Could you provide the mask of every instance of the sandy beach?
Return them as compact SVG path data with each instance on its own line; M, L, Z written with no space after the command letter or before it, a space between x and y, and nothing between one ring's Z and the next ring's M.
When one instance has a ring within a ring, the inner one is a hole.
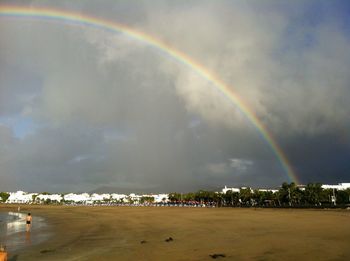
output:
M350 260L350 210L308 210L286 209L192 208L148 207L76 207L54 206L22 206L23 213L29 211L35 215L44 217L49 225L46 229L53 235L47 241L10 254L10 260L141 260L211 260L215 257L220 260ZM10 211L17 206L1 205L1 211Z

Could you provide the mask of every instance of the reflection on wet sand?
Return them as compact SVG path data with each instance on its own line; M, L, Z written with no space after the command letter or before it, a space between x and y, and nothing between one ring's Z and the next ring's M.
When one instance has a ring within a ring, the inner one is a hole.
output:
M26 232L26 240L25 241L27 246L30 246L31 244L31 233L30 232Z
M33 225L30 232L26 232L26 213L11 212L7 212L8 215L0 229L0 242L7 246L8 251L12 253L19 249L31 246L32 244L36 244L43 241L49 237L49 233L45 229L47 226L43 218L37 216L33 217Z
M14 234L15 233L20 232L25 230L25 219L26 215L22 213L10 212L8 214L13 217L13 221L7 222L5 234L8 235Z

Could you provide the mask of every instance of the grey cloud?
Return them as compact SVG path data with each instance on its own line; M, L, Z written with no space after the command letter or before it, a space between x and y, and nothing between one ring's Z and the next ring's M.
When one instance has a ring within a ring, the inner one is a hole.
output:
M1 169L7 179L6 187L35 190L44 186L53 191L88 190L107 185L149 191L183 191L201 188L212 188L231 183L243 185L275 185L287 180L286 176L267 143L237 107L214 86L193 70L154 48L120 34L57 23L6 19L0 26L3 36L0 40L0 115L11 117L18 114L31 118L36 126L35 131L21 140L12 141L10 129L3 127L0 131L0 141L12 142L6 152L2 144L0 150L9 160L2 164ZM342 156L348 145L320 146L316 141L326 135L328 142L349 127L349 77L346 70L349 66L349 38L334 22L326 19L315 26L303 27L293 24L305 7L303 3L293 5L293 10L289 12L270 3L265 4L223 1L159 2L150 4L146 1L140 4L110 1L100 3L81 1L34 1L33 6L47 5L68 9L127 24L133 28L148 33L190 56L229 85L267 127L287 154L303 181L311 180L317 161L303 162L302 155L318 154L321 147ZM322 180L335 181L346 175L339 167L339 174L332 176L328 170L318 176ZM328 157L328 168L337 163L336 157ZM305 45L305 39L312 35L311 45ZM293 34L285 36L292 26ZM229 159L236 159L232 167Z
M15 140L11 129L9 127L0 124L0 144L2 144L5 149L7 145L8 146L14 143L14 139Z

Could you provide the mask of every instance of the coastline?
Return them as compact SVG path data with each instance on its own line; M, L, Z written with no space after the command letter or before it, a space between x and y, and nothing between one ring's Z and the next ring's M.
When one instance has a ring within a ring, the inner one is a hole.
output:
M29 211L35 215L44 217L47 221L53 234L50 239L32 246L10 254L10 260L90 260L212 260L211 254L225 254L225 260L260 260L264 259L281 260L302 260L306 258L310 260L350 259L350 251L347 247L350 243L350 212L346 210L308 210L286 209L249 209L213 208L112 207L53 206L27 205L21 206L24 211ZM170 237L174 240L170 242L165 240ZM3 204L2 209L7 208Z
M47 231L48 226L44 219L39 216L33 216L35 222L31 229L31 232L26 232L25 219L27 213L21 212L15 212L12 207L7 209L2 206L0 210L0 213L9 216L8 220L4 220L3 226L0 230L1 233L0 238L0 243L6 247L8 253L16 253L24 250L42 242L46 240L50 237L50 233Z

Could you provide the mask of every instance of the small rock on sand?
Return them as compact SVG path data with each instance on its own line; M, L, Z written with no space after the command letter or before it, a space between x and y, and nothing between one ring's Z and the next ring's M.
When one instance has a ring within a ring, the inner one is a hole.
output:
M56 250L54 249L44 249L39 252L43 254L46 253L53 252Z
M208 256L213 257L211 258L216 259L222 257L226 257L226 255L224 254L213 254Z
M170 242L174 240L172 239L174 238L170 237L164 240L167 242Z

